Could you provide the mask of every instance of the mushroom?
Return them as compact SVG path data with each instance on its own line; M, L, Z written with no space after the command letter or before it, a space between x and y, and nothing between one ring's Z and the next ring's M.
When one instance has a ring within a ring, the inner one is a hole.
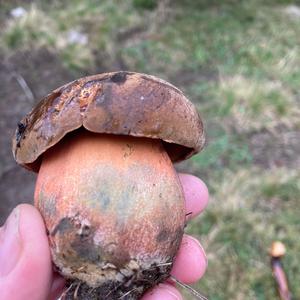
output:
M185 214L182 188L172 163L181 161L200 151L204 143L203 125L196 109L180 90L169 83L156 77L143 74L122 71L91 76L78 79L55 90L47 96L27 115L19 122L13 142L13 152L15 159L21 166L38 173L34 198L35 204L43 216L49 235L50 247L54 264L59 272L71 282L66 296L73 293L81 299L137 299L148 289L169 277L173 261L181 241L185 225Z

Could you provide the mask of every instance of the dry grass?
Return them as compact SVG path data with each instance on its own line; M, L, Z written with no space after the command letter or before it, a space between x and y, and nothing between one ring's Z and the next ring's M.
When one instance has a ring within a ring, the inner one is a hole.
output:
M259 81L239 75L231 77L221 77L220 82L220 98L225 97L223 107L229 110L228 116L231 124L237 132L243 133L247 132L258 131L265 129L272 131L279 126L285 126L289 128L299 127L300 123L300 106L296 97L291 91L287 89L281 81L269 80L263 80Z
M191 224L190 229L191 233L198 236L207 251L209 263L207 278L197 287L204 292L210 290L210 299L225 299L224 294L227 299L275 299L276 296L269 262L268 249L273 240L281 240L287 244L288 252L285 264L292 285L293 291L297 296L300 290L296 283L300 280L300 269L299 262L296 257L299 246L297 242L297 233L300 229L299 224L295 223L298 218L297 212L292 209L296 207L300 191L300 172L288 170L284 168L264 171L258 168L251 168L235 172L227 171L222 174L222 178L212 180L210 189L219 191L212 195L210 207L203 217Z

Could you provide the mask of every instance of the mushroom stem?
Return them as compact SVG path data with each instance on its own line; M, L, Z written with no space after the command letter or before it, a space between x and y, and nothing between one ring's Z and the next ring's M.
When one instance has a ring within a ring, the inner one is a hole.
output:
M75 295L89 292L89 287L101 294L95 299L117 299L132 290L134 295L141 294L147 289L167 278L172 266L172 262L181 241L185 220L184 204L182 189L177 175L171 161L159 140L124 136L102 135L80 130L66 137L58 144L44 154L37 181L35 196L35 202L44 217L46 225L50 232L49 237L53 261L63 275L67 278L77 282L68 293Z

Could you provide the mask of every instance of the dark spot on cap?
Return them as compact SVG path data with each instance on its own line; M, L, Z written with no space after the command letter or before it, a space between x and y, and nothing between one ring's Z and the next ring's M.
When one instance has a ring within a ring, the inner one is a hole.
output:
M125 82L127 78L127 72L118 72L119 73L115 73L113 76L112 74L111 81L115 83L121 84Z
M25 126L27 125L21 122L18 122L17 127L18 125L16 135L17 147L20 147L20 142L24 135L24 133L26 129L27 126Z

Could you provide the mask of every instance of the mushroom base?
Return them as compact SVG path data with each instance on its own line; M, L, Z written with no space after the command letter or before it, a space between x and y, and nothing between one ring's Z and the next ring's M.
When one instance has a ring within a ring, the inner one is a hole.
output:
M68 280L65 291L63 294L62 299L67 300L71 300L76 299L81 300L114 300L118 299L131 300L135 300L140 299L143 294L149 289L168 278L171 270L171 264L154 264L148 269L141 269L137 271L130 276L125 276L122 281L107 281L98 287L92 287L81 281L75 280ZM120 272L118 276L123 276Z

